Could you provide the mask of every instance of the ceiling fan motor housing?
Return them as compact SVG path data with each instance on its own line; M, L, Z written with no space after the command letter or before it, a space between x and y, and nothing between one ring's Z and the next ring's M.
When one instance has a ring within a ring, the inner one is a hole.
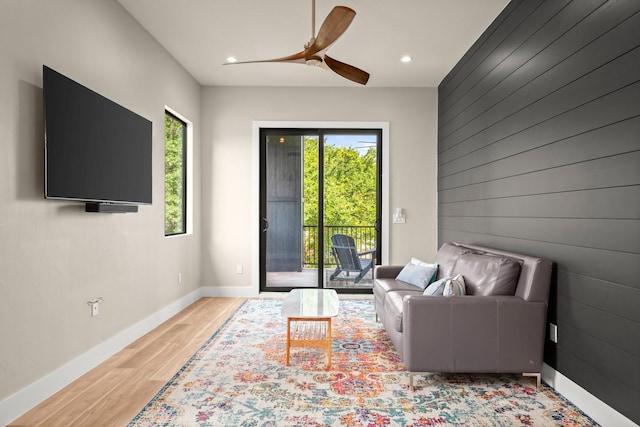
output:
M323 62L322 58L321 57L316 55L313 55L305 59L305 63L310 66L316 66Z

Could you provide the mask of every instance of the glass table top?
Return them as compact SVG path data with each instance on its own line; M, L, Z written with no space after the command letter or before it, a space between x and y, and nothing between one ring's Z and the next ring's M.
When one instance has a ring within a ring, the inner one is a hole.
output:
M283 317L316 318L334 317L338 315L339 301L336 291L332 289L292 289L284 300L281 313Z

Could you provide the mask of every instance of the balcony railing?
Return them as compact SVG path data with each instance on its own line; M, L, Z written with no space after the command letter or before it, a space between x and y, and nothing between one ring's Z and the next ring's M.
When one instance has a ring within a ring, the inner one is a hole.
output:
M376 248L376 231L374 226L347 226L327 225L323 227L324 235L323 249L325 266L335 266L336 264L333 256L331 252L331 236L335 234L344 234L353 237L358 252L361 252ZM318 268L317 244L318 240L318 226L314 225L303 225L303 266L306 268Z

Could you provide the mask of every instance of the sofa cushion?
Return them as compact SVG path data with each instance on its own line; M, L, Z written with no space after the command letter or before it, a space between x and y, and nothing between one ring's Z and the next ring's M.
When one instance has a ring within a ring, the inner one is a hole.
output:
M471 295L485 296L494 295L514 295L521 268L521 262L514 258L488 255L472 252L464 253L459 256L455 265L455 273L463 275L465 280L466 288L466 294Z
M416 286L421 289L425 289L435 278L437 274L438 266L437 264L429 264L423 265L410 262L401 270L396 279L410 284Z
M420 289L413 285L400 281L399 281L394 278L377 278L374 283L373 290L374 295L377 301L379 301L384 306L385 302L385 298L387 293L393 291L407 291L420 292Z
M398 332L403 332L403 300L406 295L416 295L416 291L391 291L386 294L385 299L384 309L392 323L394 329Z
M453 276L456 263L460 255L472 252L467 248L465 248L452 243L444 243L437 252L435 260L439 267L438 272L437 279Z

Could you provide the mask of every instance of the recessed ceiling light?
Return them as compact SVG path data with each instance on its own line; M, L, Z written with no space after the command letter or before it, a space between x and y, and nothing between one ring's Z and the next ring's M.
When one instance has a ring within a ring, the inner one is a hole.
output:
M407 63L412 61L414 59L411 56L407 55L406 55L401 58L401 60L402 62Z
M235 57L229 56L231 57L227 57L226 60L229 63L233 63L237 62L237 59Z

